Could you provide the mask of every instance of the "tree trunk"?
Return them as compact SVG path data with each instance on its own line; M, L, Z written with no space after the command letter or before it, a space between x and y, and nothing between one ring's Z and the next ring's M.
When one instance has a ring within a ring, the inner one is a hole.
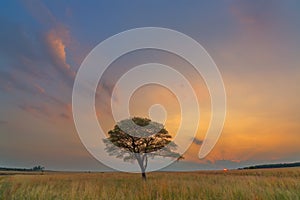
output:
M146 180L146 174L143 170L142 174L142 178L145 182Z
M135 154L135 156L137 160L141 170L142 176L142 178L145 182L146 180L146 173L145 170L146 172L146 167L145 167L143 162L145 161L141 159L140 154ZM147 160L146 161L147 163Z

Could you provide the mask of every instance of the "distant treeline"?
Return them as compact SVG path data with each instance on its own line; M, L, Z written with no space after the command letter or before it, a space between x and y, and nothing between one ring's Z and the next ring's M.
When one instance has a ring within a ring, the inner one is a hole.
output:
M242 168L238 168L241 169L260 169L275 168L279 168L294 167L300 167L300 162L295 162L297 163L286 163L274 164L270 164L258 165Z
M0 167L0 171L44 171L45 168L41 166L36 166L32 168L10 168Z

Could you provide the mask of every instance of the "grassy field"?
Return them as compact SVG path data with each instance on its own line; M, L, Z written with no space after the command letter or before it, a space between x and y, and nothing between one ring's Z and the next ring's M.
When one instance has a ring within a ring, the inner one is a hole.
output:
M288 199L295 200L300 199L300 168L286 168L284 169L244 170L234 170L226 172L220 171L198 172L184 172L180 173L176 172L161 172L149 173L147 183L141 180L140 174L114 173L69 173L47 172L43 174L25 173L27 174L17 174L4 172L0 174L0 199L14 199L18 200L25 199L72 199L119 199L117 200L127 199L131 200L138 199L217 199L232 199L236 200L241 199L276 199L281 200Z

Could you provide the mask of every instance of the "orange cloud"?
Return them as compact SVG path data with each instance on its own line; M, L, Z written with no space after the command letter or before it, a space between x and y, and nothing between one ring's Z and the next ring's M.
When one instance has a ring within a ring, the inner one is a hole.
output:
M70 65L66 63L66 53L65 49L66 47L62 39L59 35L59 33L55 30L51 30L46 36L46 43L48 44L49 48L49 50L55 62L64 68L68 70L70 69Z
M71 67L67 62L67 56L66 52L67 44L70 43L70 36L68 30L62 26L58 26L46 33L45 39L46 47L50 55L52 64L61 72L65 74L67 78L73 80L75 76L75 72L71 69Z

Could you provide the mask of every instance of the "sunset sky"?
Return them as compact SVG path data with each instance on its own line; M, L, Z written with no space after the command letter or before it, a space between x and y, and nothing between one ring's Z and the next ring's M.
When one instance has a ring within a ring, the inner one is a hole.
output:
M12 1L1 2L0 15L0 167L32 167L40 164L48 169L63 170L102 170L107 169L89 154L80 140L76 131L72 115L72 90L76 73L87 54L102 41L118 33L129 29L141 27L163 27L179 31L193 38L203 46L214 60L223 78L227 96L227 116L221 136L213 151L203 160L199 160L198 153L207 130L211 113L210 97L203 79L193 71L189 63L169 53L156 50L148 50L133 52L119 58L107 70L97 89L96 106L99 122L107 131L113 128L114 123L110 108L110 95L116 82L122 74L134 66L155 61L168 65L181 72L190 82L198 98L201 117L196 138L185 155L185 160L167 168L176 170L233 168L256 164L300 161L300 2L296 0L252 1L241 0L197 1L184 2L171 0L161 1L63 1ZM179 126L180 108L175 96L168 89L155 85L147 85L137 90L132 97L130 103L131 114L137 116L147 116L151 104L163 104L168 114L165 126L173 135Z

